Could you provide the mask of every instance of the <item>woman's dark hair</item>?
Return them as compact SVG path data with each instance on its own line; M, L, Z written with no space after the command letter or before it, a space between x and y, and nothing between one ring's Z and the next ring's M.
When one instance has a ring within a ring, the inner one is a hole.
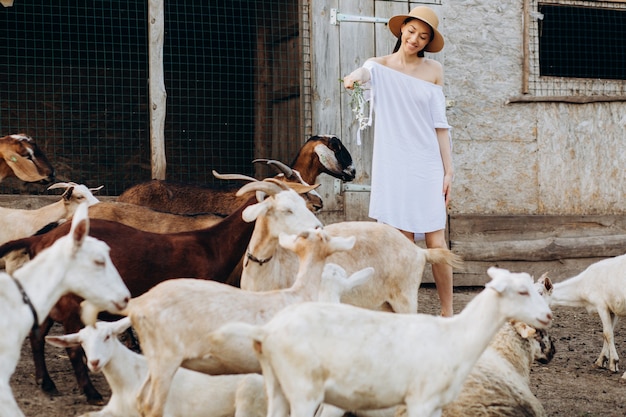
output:
M393 54L399 50L401 44L402 32L401 32L399 38L398 36L396 44L393 50ZM424 49L418 52L417 55L419 57L424 57L425 55L425 48L429 45L427 44ZM434 31L430 25L428 26L431 30L429 44L434 38ZM416 19L412 17L408 17L403 23L403 25L407 23L412 20Z

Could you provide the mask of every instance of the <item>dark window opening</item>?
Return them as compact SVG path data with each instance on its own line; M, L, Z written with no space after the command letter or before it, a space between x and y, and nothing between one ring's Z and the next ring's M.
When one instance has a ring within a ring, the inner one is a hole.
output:
M539 10L543 17L540 21L539 34L539 50L540 76L550 76L580 78L592 78L626 80L626 12L622 10L596 9L592 8L554 5L540 5Z

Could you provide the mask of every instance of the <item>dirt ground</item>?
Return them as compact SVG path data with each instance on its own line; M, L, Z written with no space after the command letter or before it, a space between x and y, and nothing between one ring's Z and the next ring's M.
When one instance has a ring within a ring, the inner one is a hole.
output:
M540 400L550 416L583 417L604 416L609 417L626 416L626 384L620 383L621 373L614 374L606 370L595 369L593 364L601 349L602 341L601 324L597 315L589 315L584 309L559 308L554 310L555 320L550 332L555 340L557 352L553 360L547 365L536 364L531 375L531 388ZM29 345L24 343L21 360L11 381L14 394L27 417L69 417L96 410L101 407L88 405L77 388L71 367L63 349L47 346L47 362L53 379L62 395L52 398L40 391L34 382L34 368ZM435 287L428 285L420 289L420 312L436 314L439 309ZM459 312L463 307L482 288L462 288L455 290L455 312ZM92 375L95 384L107 401L110 394L107 384L101 374ZM618 351L622 357L626 357L626 343L624 333L618 326L616 337ZM58 333L61 329L56 325L52 333Z

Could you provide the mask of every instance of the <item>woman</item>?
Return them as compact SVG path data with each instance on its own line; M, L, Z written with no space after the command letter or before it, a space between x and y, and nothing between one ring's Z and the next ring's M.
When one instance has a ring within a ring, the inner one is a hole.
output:
M438 19L434 11L427 6L418 6L407 15L392 16L387 25L398 40L394 53L385 56L370 58L363 66L344 78L344 87L353 90L355 83L368 84L371 91L371 103L376 115L374 142L370 207L369 217L391 225L413 241L416 233L424 234L426 246L430 248L446 248L445 230L453 176L450 136L445 111L445 98L443 92L443 69L440 63L424 56L424 52L438 52L444 47L444 39L437 29ZM433 265L432 269L442 309L442 316L451 316L453 312L452 303L453 293L452 268L447 265Z

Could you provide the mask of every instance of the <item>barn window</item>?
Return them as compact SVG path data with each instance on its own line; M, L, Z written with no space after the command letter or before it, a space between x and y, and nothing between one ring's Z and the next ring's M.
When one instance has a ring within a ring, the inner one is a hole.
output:
M0 134L23 132L32 135L56 167L58 180L80 182L93 186L105 185L99 195L117 195L132 184L151 179L150 117L148 102L148 0L16 0L12 7L0 7ZM307 0L196 0L190 1L165 1L163 63L167 103L164 133L168 180L198 183L213 183L212 169L225 173L272 174L267 168L254 168L250 162L255 158L276 158L290 164L303 141L310 136L310 60L305 52L309 39ZM7 180L0 183L0 193L47 193L42 185L29 185L25 191L21 182Z
M539 8L542 18L539 23L539 50L540 72L541 76L554 76L580 78L594 78L626 80L626 11L621 10L601 9L555 5L540 5Z
M524 0L524 62L522 86L522 95L510 101L560 101L577 103L626 100L626 1L556 0L545 1L535 0Z

